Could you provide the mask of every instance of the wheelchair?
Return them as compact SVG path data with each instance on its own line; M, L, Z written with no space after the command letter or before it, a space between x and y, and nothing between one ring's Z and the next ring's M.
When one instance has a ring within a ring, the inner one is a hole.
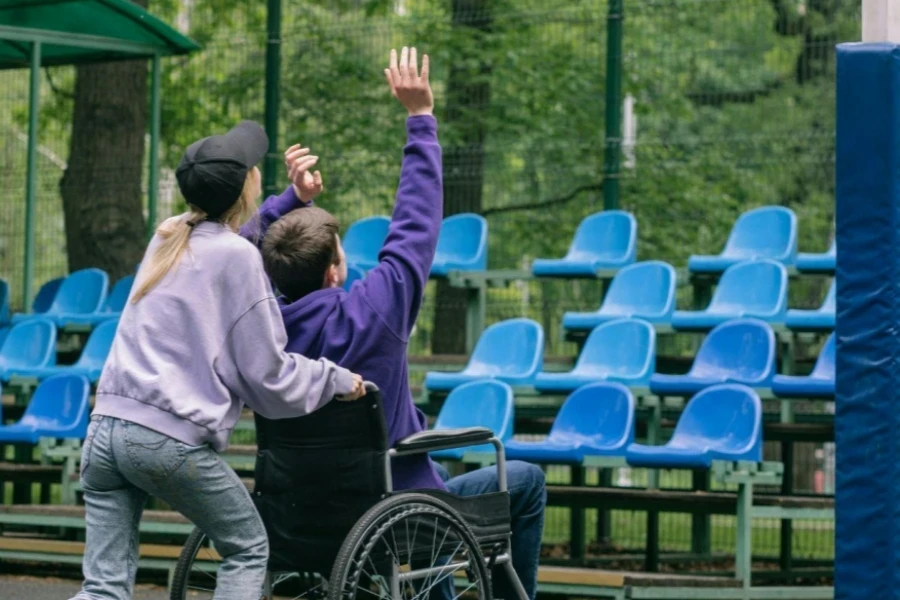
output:
M506 576L520 598L504 600L529 600L512 566L510 512L503 445L488 428L420 431L390 448L379 390L368 382L366 396L355 402L334 401L310 415L298 418L271 420L255 415L258 449L251 495L266 527L270 548L268 569L260 600L284 597L317 600L417 600L430 598L451 600L462 596L490 600L492 576ZM461 497L437 490L392 491L391 461L424 461L430 451L491 444L497 452L498 492L472 497ZM195 528L182 549L170 586L170 600L213 598L217 556L204 532Z

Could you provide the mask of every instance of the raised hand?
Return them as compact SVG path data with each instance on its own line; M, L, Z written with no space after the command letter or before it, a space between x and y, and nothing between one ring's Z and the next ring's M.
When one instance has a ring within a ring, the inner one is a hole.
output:
M320 171L310 172L319 160L318 156L310 155L310 149L303 147L298 143L285 150L285 164L288 171L288 176L293 185L296 195L304 202L309 202L319 195L323 189L322 177Z
M384 72L392 93L407 109L410 116L419 115L432 115L434 106L433 94L429 81L429 58L427 54L423 55L421 73L418 69L416 48L403 47L400 54L399 64L396 50L391 50L390 57L390 66Z

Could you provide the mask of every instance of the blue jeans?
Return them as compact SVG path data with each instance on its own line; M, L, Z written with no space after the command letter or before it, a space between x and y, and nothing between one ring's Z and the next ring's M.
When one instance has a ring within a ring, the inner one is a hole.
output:
M190 446L164 435L129 422L102 416L93 416L82 452L81 473L86 509L86 541L83 571L85 579L82 590L73 600L129 600L132 595L139 554L139 523L147 498L151 494L161 499L180 512L207 534L222 558L214 600L258 600L266 571L268 558L268 542L262 522L245 487L232 469L209 446Z
M519 461L506 462L507 469L507 485L510 497L512 540L511 554L513 565L529 598L534 600L537 589L537 576L544 520L544 511L547 500L544 475L541 469L534 465ZM436 464L437 471L451 493L461 496L471 496L498 491L497 468L492 466L451 478L442 465ZM494 569L493 578L493 597L505 600L518 600L518 596L502 569Z

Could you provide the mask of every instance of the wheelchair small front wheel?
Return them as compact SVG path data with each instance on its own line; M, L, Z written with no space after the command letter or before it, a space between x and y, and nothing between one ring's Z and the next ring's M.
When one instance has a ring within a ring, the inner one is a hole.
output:
M470 528L455 510L440 500L427 494L407 493L387 498L368 511L359 521L345 540L332 570L328 600L354 600L358 597L370 600L372 595L385 600L426 600L430 598L451 600L463 596L490 600L490 581L481 550Z

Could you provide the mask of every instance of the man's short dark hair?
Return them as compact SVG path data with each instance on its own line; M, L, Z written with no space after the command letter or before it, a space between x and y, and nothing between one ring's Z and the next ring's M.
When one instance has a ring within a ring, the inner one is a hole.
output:
M339 225L333 215L317 206L293 210L270 226L263 240L262 251L265 269L280 293L293 302L323 287L326 271L332 265L338 263L337 236Z

